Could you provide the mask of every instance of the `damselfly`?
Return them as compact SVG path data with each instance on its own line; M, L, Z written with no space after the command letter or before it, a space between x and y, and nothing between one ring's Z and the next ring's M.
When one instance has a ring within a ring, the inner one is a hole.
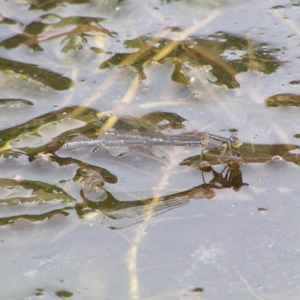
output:
M236 150L242 143L239 137L234 132L228 137L224 137L213 134L202 132L192 132L175 135L168 135L160 133L142 133L135 130L129 132L125 131L117 131L113 129L101 134L97 139L93 140L68 142L64 144L63 149L75 149L83 147L96 147L94 148L103 147L108 149L117 148L122 148L134 149L143 147L164 146L168 146L197 147L201 148L201 161L205 150L220 150L221 152L218 161L223 163L222 160L227 150L230 158L231 159L235 160L240 157L240 153ZM234 152L237 155L233 155Z

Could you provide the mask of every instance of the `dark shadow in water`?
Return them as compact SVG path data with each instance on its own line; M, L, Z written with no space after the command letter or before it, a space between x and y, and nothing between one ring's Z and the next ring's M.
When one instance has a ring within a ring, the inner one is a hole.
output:
M186 191L173 193L166 196L161 195L167 191L124 193L117 193L113 194L98 186L93 190L91 186L81 189L82 202L80 203L74 199L75 205L66 206L60 209L52 210L46 213L38 214L23 214L5 217L0 219L0 225L5 225L10 224L19 219L25 219L32 222L41 221L48 219L58 214L65 216L69 215L68 211L74 209L79 217L83 218L92 212L98 212L102 224L111 229L120 229L141 222L149 216L154 217L170 210L187 204L190 199L212 199L215 195L214 190L217 189L231 188L237 191L244 185L248 185L243 182L242 174L238 163L229 163L221 172L217 172L213 167L207 166L205 170L201 170L203 183L200 185ZM204 173L209 174L213 178L207 182L204 178ZM59 192L56 187L56 193L62 193L67 197L64 191ZM30 187L35 188L31 183ZM26 184L21 182L22 185ZM92 201L89 197L93 198Z
M18 74L28 76L28 77L54 89L59 91L68 89L72 87L73 83L71 79L58 73L54 72L41 68L37 65L33 64L18 62L6 59L0 57L0 71L6 71L8 70Z
M244 38L224 32L219 32L215 34L201 38L197 37L190 37L185 40L174 40L149 36L144 36L131 40L125 41L125 47L128 48L138 49L138 51L131 53L118 53L114 55L109 59L101 64L100 69L105 69L114 66L124 67L125 66L132 66L139 74L141 79L147 79L144 69L147 65L153 62L164 64L169 62L174 65L174 70L171 76L172 81L188 85L192 82L189 73L190 69L206 66L211 66L211 73L215 79L207 79L212 83L218 85L224 85L228 88L239 88L239 83L234 77L239 73L251 70L259 71L265 74L270 74L275 72L279 68L280 62L271 53L277 49L266 49L266 45L260 44L252 45L252 42ZM171 31L182 31L177 28L170 28ZM253 50L251 53L249 49Z

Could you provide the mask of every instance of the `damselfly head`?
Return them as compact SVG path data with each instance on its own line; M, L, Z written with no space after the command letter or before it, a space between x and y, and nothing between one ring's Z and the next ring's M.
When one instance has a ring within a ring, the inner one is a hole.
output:
M242 141L241 140L237 135L236 133L232 133L229 139L231 144L233 148L237 148L241 146L242 145Z

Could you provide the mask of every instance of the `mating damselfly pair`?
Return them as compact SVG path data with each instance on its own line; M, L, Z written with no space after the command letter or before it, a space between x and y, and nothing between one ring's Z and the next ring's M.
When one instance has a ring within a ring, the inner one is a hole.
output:
M103 147L108 149L121 148L132 149L149 148L157 146L163 146L172 147L176 146L189 147L199 147L201 150L201 161L205 150L220 150L221 154L218 158L219 162L224 163L223 159L227 151L230 160L236 160L240 159L240 153L236 150L242 143L239 137L234 132L228 137L224 137L213 134L202 132L190 132L173 135L168 135L161 133L142 133L136 130L130 131L120 131L112 129L100 135L97 139L93 140L68 142L64 144L63 149L75 149L83 147L96 147L94 148Z

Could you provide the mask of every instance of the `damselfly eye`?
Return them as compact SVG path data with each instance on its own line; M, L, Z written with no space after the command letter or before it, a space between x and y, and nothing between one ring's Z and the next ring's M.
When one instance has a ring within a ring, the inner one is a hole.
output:
M236 136L231 136L231 144L233 148L237 148L241 146L242 144L242 142L240 138Z

